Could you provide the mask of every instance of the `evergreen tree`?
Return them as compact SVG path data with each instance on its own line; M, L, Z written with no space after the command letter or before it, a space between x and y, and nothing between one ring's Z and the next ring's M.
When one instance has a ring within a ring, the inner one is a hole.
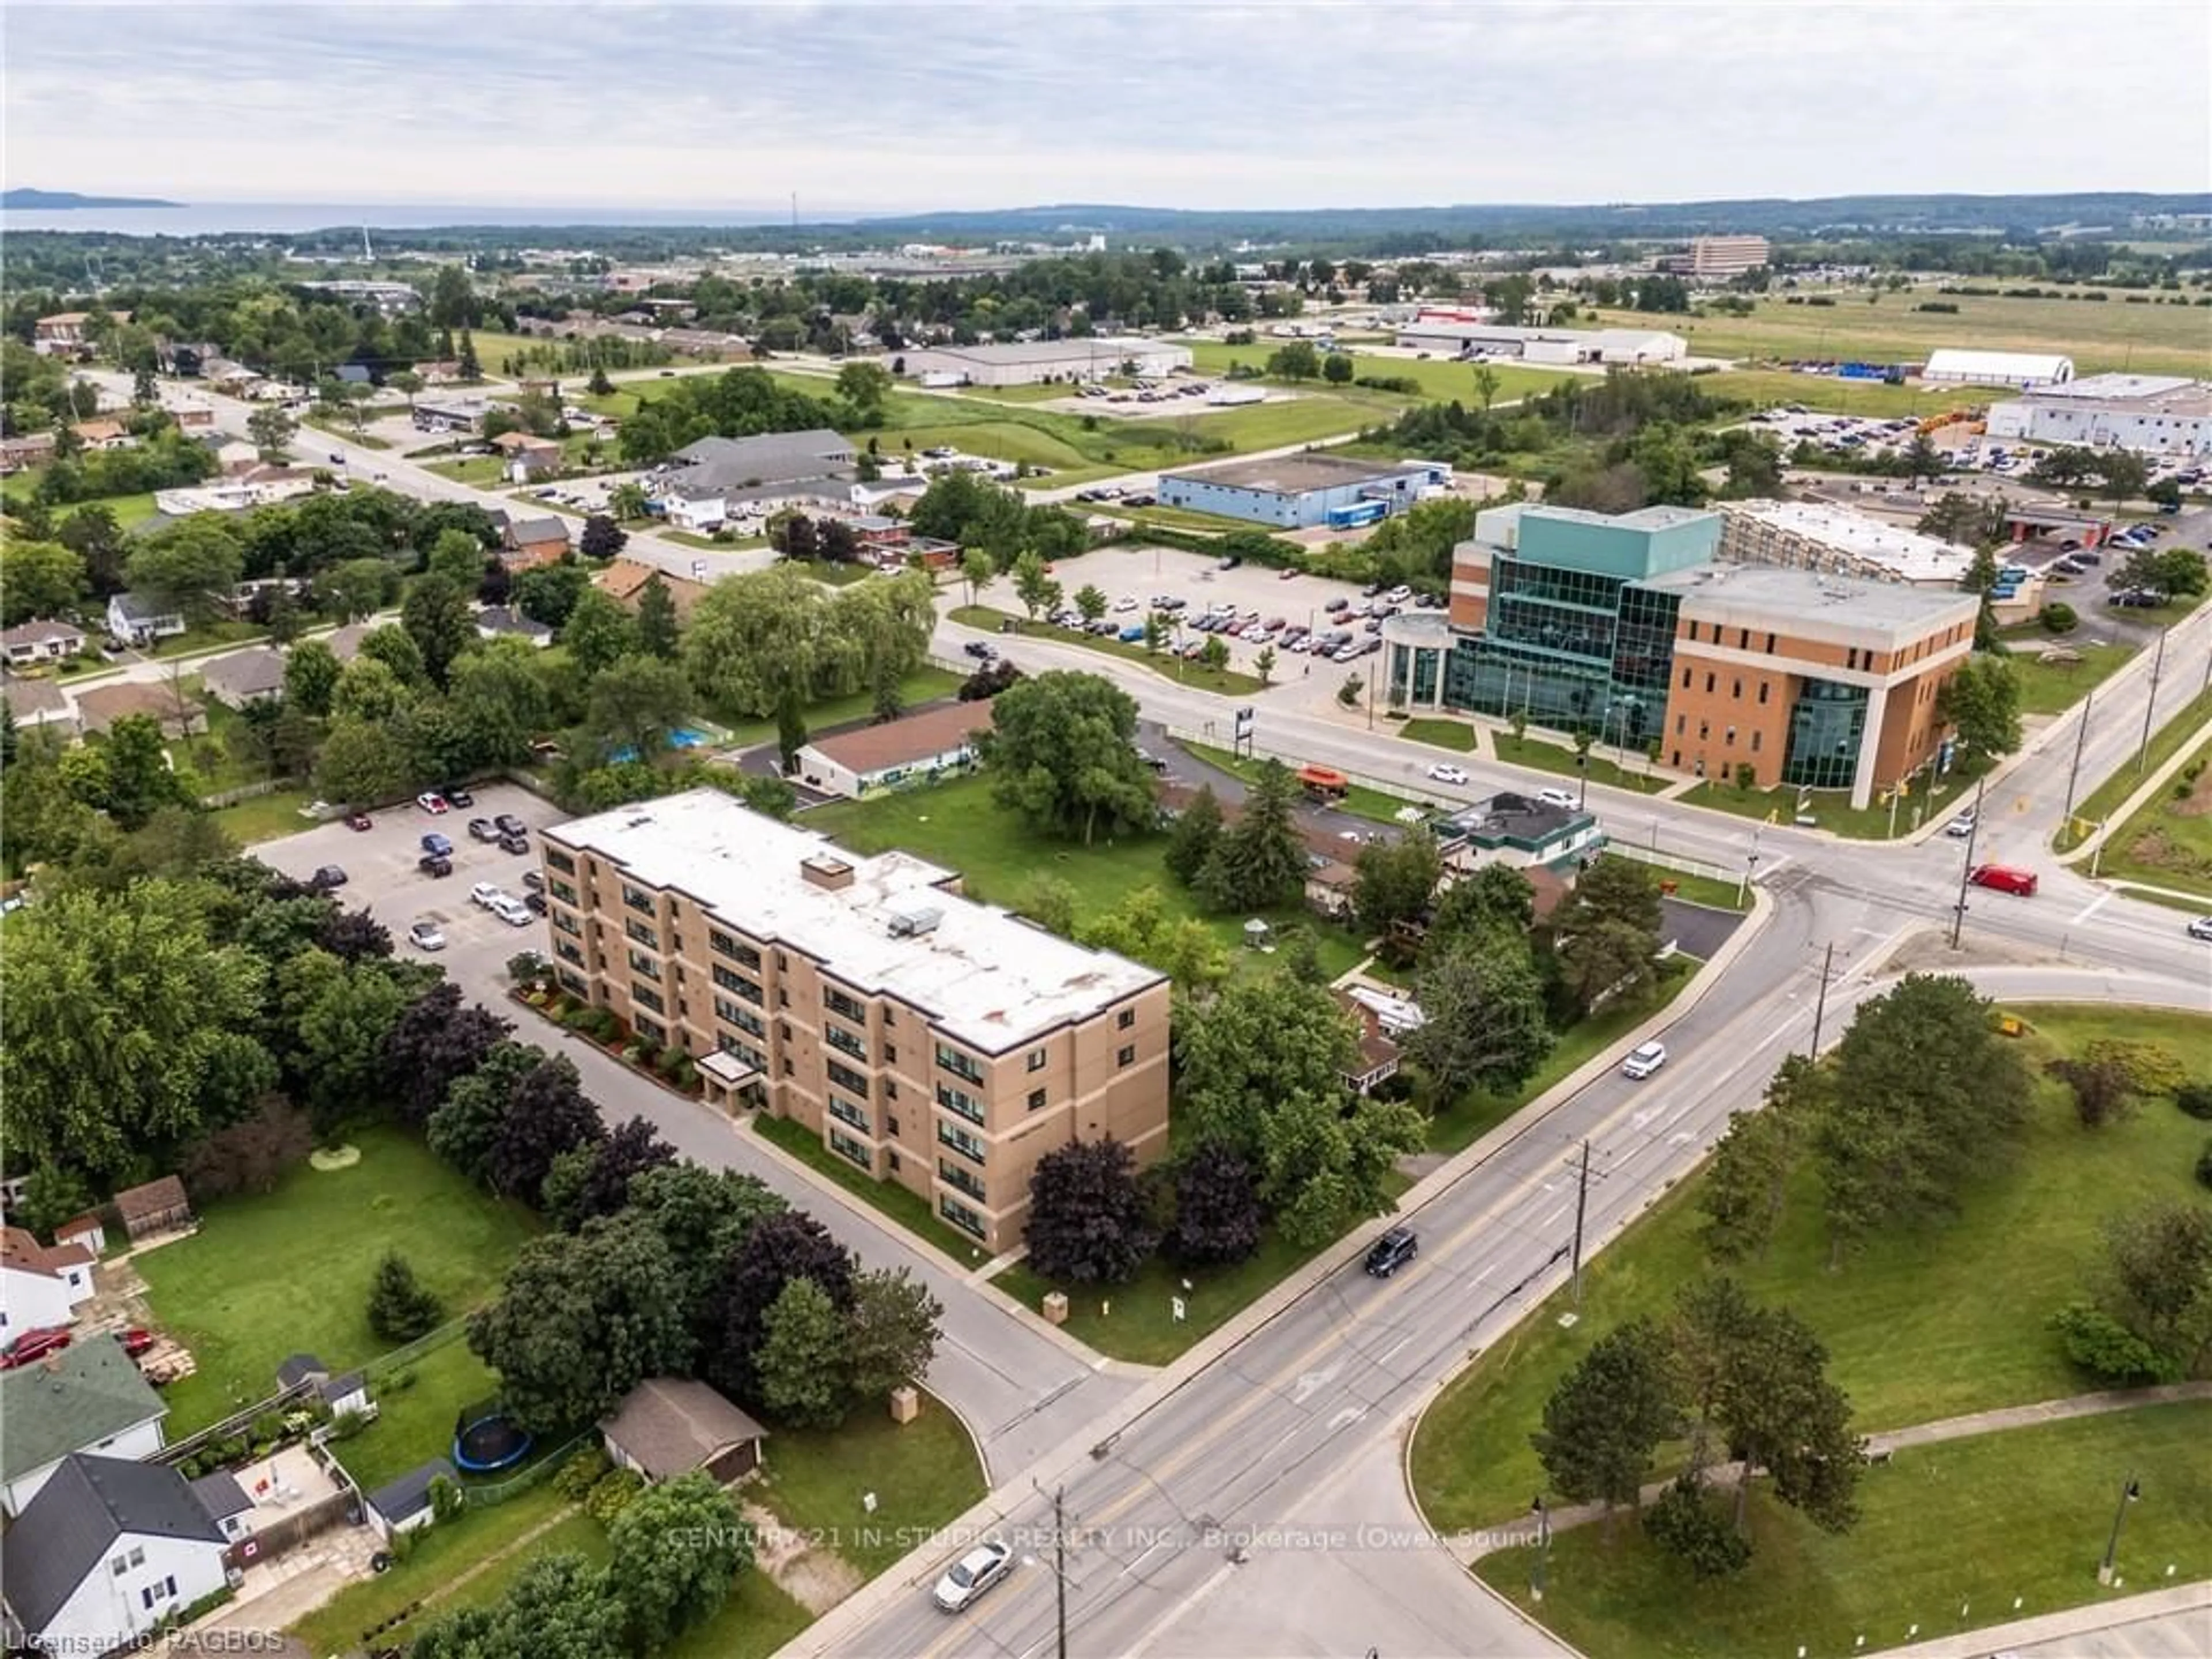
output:
M438 1298L420 1284L407 1260L396 1250L388 1250L380 1260L375 1274L368 1306L368 1320L372 1329L382 1340L402 1346L428 1334L440 1323L443 1313Z

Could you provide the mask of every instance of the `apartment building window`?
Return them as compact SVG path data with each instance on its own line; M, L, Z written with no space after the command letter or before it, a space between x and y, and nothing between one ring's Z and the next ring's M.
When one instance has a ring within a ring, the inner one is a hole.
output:
M1124 1008L1118 1012L1116 1024L1119 1030L1128 1030L1133 1028L1135 1022L1135 1013L1133 1009Z
M1856 670L1859 665L1860 653L1858 647L1851 647L1848 650L1846 665L1848 670Z
M574 918L562 911L550 911L548 917L556 931L566 933L573 937L580 937L581 930L580 925Z
M981 1218L972 1211L947 1194L939 1194L937 1209L941 1218L980 1240L986 1238L987 1231Z
M623 900L625 905L645 915L653 915L657 914L657 903L653 895L625 883L622 889Z
M1675 731L1678 737L1685 734L1686 726L1686 715L1678 714Z
M717 953L728 957L748 968L757 969L760 964L760 953L750 946L741 944L731 935L718 929L709 929L709 947Z
M941 1107L979 1125L987 1122L987 1114L980 1102L959 1090L940 1084L936 1088L937 1101Z
M939 1042L935 1047L935 1060L939 1066L971 1083L981 1085L984 1079L981 1065L971 1057ZM1124 1010L1123 1024L1133 1023L1133 1016Z
M1027 1109L1032 1112L1044 1108L1048 1102L1048 1091L1041 1088L1030 1091L1027 1100Z
M763 994L759 984L716 963L710 967L710 976L714 983L722 988L733 992L756 1006L763 1006Z
M842 1018L858 1024L866 1024L867 1009L859 1000L834 988L824 986L823 993L824 1005L832 1012Z
M565 874L574 875L577 868L573 856L549 844L544 844L544 862L547 866Z
M656 1021L641 1016L635 1018L634 1024L636 1034L657 1046L666 1046L666 1033L665 1028Z
M937 1138L939 1143L980 1165L986 1163L988 1157L988 1146L980 1138L957 1126L940 1121L937 1126Z
M1770 684L1762 681L1758 687L1757 702L1763 706L1769 702Z
M836 1060L829 1060L825 1067L830 1081L863 1097L872 1092L870 1084L866 1077Z
M980 1201L987 1199L988 1192L985 1182L971 1171L949 1159L939 1158L938 1171L942 1181Z
M1137 1050L1135 1045L1127 1045L1118 1050L1116 1059L1117 1066L1126 1067L1134 1063L1137 1054Z
M881 1010L882 1023L886 1029L892 1028L896 1023L895 1009L886 1004Z
M1724 747L1733 747L1736 734L1736 726L1730 726L1726 728L1724 734Z
M628 952L628 962L633 974L649 980L657 981L661 977L659 963L652 957L633 949Z
M1048 1057L1047 1048L1038 1048L1029 1052L1026 1061L1026 1070L1032 1073L1046 1068Z
M1750 748L1754 754L1761 751L1763 733L1755 728L1751 733Z
M872 1136L874 1132L872 1118L864 1108L835 1093L828 1096L828 1110L831 1116Z
M887 1042L884 1044L884 1053L883 1064L887 1065L896 1064L897 1058L897 1051L896 1044Z
M580 998L589 998L589 983L583 976L567 968L556 969L556 981L569 993Z
M634 1003L651 1009L657 1012L665 1012L665 1003L659 993L642 984L633 984L629 991Z
M760 1051L741 1042L726 1033L716 1033L717 1048L720 1051L734 1056L756 1071L764 1072L768 1069L766 1058Z
M1706 694L1711 695L1715 691L1716 676L1711 672L1708 672L1705 678L1705 690Z
M831 1149L856 1165L872 1173L874 1166L874 1156L872 1149L835 1129L829 1131L827 1140Z
M883 1086L884 1094L886 1099L895 1101L899 1097L898 1090L896 1081L889 1078L884 1078Z
M717 996L713 1000L713 1008L716 1018L759 1039L766 1036L765 1022L754 1013L726 998Z
M1739 628L1739 633L1738 649L1748 649L1749 633L1747 628Z
M1681 681L1681 689L1686 690L1691 689L1692 682L1692 671L1686 666L1682 670Z
M555 878L549 881L548 887L553 896L566 904L580 908L578 892L575 887L569 883Z
M625 919L625 933L630 939L656 951L660 948L659 936L655 929L634 919Z
M866 1063L870 1060L868 1047L865 1041L841 1027L825 1023L823 1029L824 1040L830 1046Z
M774 954L774 964L777 972L781 973L788 971L789 965L787 957L784 951L778 950Z
M571 941L565 939L556 939L553 942L556 956L580 967L585 964L585 957L580 947Z
M1737 678L1733 681L1732 696L1732 700L1741 701L1742 696L1743 689L1743 684L1741 678Z
M1767 654L1773 654L1777 648L1777 635L1771 632L1766 634L1765 650Z
M1698 737L1700 741L1705 741L1709 736L1711 722L1701 720L1698 727Z

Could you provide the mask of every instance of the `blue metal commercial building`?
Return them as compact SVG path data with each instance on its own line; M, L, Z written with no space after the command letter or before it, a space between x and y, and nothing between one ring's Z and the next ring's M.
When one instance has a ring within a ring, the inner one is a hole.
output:
M1373 463L1308 453L1268 459L1243 460L1206 468L1161 473L1158 493L1161 504L1286 530L1326 526L1349 529L1407 509L1429 490L1448 484L1452 476L1449 465L1428 460Z

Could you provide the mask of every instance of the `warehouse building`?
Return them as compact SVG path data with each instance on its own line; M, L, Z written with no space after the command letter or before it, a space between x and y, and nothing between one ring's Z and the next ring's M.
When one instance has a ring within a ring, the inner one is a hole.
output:
M2063 356L1941 348L1932 352L1917 378L1927 385L1956 384L2013 386L2024 389L2064 384L2074 380L2075 370L2070 358Z
M1678 363L1688 357L1687 342L1681 337L1667 331L1625 329L1589 331L1514 326L1422 318L1399 326L1395 337L1399 347L1458 356L1507 357L1534 365L1600 364L1626 367Z
M1990 437L2130 451L2145 455L2199 458L2212 454L2212 384L2183 378L2112 373L2097 374L2033 390L2021 398L1997 404L1990 410L1987 428Z
M1842 506L1790 501L1756 500L1722 503L1723 524L1718 556L1730 562L1796 568L1868 580L1955 589L1972 564L1973 550Z
M1064 382L1088 382L1127 374L1140 378L1161 378L1191 367L1194 356L1188 347L1142 337L1099 337L997 344L933 347L907 350L901 359L907 374L927 382L942 377L942 384L998 386Z
M1448 464L1416 460L1380 465L1308 453L1283 457L1237 461L1206 468L1161 473L1158 493L1162 505L1241 520L1279 530L1326 526L1348 530L1378 522L1449 484L1453 471Z
M1844 790L1861 808L1940 755L1944 732L1935 711L1941 686L1971 652L1978 602L1974 595L1801 570L1716 562L1724 527L1721 514L1662 506L1618 517L1520 503L1481 513L1473 538L1455 550L1450 618L1455 641L1443 666L1447 707L1594 732L1604 743L1656 750L1663 763L1696 776L1726 777L1747 766L1757 785Z

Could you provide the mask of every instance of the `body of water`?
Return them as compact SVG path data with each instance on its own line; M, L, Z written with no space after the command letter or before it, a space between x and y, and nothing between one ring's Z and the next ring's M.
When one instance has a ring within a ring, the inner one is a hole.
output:
M172 209L84 209L70 210L9 210L0 216L0 228L8 231L102 232L139 236L245 234L293 234L328 228L416 229L464 226L528 227L591 226L649 227L750 226L788 221L788 206L669 209L413 204L196 204ZM815 213L812 222L836 222Z

